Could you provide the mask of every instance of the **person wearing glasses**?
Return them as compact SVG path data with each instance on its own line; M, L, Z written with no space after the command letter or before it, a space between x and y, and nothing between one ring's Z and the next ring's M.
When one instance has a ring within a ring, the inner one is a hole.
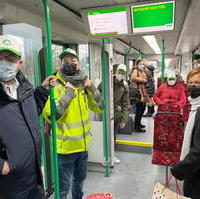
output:
M0 199L44 199L44 193L40 168L41 148L41 143L39 121L38 115L40 114L48 98L48 89L49 85L54 86L56 81L55 77L49 77L45 79L41 86L34 89L32 85L30 84L21 71L22 64L20 46L18 42L13 37L1 35L0 38L0 116L1 114L0 121Z
M179 162L171 168L171 172L173 176L179 180L184 180L184 185L183 187L184 191L184 195L193 199L199 199L200 197L200 141L200 67L198 67L193 69L188 73L187 78L187 82L188 90L190 94L189 100L191 105L191 109L188 121L186 127L185 126L184 139L181 154L180 162Z

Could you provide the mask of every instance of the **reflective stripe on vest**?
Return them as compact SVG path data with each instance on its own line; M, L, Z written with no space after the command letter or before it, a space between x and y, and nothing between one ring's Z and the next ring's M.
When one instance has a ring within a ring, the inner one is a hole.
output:
M86 120L82 122L73 123L69 124L58 124L57 122L57 128L62 129L60 130L65 130L70 129L82 127L83 124L84 126L90 123L90 120Z
M89 134L90 136L90 131L88 131L80 135L76 136L69 136L57 135L57 139L63 140L65 141L68 140L66 141L71 141L83 139L83 138L88 136Z

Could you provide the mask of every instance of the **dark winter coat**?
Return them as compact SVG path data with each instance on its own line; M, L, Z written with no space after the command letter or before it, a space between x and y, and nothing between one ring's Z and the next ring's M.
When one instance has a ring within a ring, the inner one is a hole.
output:
M129 95L129 88L127 83L123 81L119 82L114 76L113 83L113 97L114 115L114 120L121 123L127 123L128 119L129 111L128 113ZM98 87L101 93L102 91L102 82Z
M114 86L113 91L114 93L113 97L114 103L114 117L115 121L126 123L127 123L128 119L129 112L128 112L129 94L129 88L127 83L123 81L120 82L114 78Z
M179 180L184 180L184 195L192 198L193 199L200 199L200 108L198 108L197 111L196 115L195 122L192 134L192 139L191 144L190 151L184 159L171 168L171 172L173 176L174 176Z
M146 86L147 92L150 98L153 97L153 96L155 92L155 81L153 77L150 77L147 83L146 82Z
M148 81L146 85L147 92L150 98L153 97L153 96L155 92L155 86L154 71L154 66L150 65L148 66L147 67L148 71L149 69L149 77Z
M19 83L19 86L17 90L18 100L11 99L6 93L1 83L0 86L0 158L0 173L2 173L2 169L5 160L8 160L11 171L8 175L0 175L0 198L13 199L17 199L24 198L24 194L32 190L37 185L42 185L42 179L40 169L41 147L41 142L39 120L38 116L41 112L47 100L48 96L48 91L41 86L34 89L21 72L18 72L17 77L16 77Z

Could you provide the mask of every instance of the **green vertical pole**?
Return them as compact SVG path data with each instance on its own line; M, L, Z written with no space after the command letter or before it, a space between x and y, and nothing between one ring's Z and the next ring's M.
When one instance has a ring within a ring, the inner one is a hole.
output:
M137 59L144 59L145 58L145 54L139 50L139 55Z
M108 52L105 51L105 44L107 44L109 42L108 39L103 39L102 56L102 85L103 97L105 106L103 120L104 144L104 157L107 164L108 160L109 162L108 149L108 135L107 128L108 124L107 117L108 113L107 104L107 91L106 82L108 78L107 77L108 75L107 70L109 66L108 60L109 62L109 56ZM109 177L110 175L109 171L109 167L106 163L105 171L105 177Z
M162 40L162 68L161 73L162 71L161 76L161 82L162 84L166 81L164 80L165 76L164 78L165 72L165 47L164 40Z
M50 96L51 120L52 135L52 139L53 163L53 173L54 185L55 195L55 199L59 199L59 183L58 168L58 164L56 146L56 121L55 116L56 112L56 108L54 96L54 91L52 87L50 87ZM50 14L49 9L48 0L43 0L43 3L45 15L46 34L47 40L47 61L48 71L48 75L52 75L53 74L52 65L52 52L51 33L51 29Z

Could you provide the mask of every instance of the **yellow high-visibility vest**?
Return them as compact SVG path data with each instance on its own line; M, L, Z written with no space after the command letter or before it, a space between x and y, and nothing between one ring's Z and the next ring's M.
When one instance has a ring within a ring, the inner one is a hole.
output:
M57 120L56 134L57 140L57 153L62 154L69 154L88 150L88 145L90 141L91 133L90 134L91 129L89 111L90 110L94 111L98 113L102 113L104 111L98 107L97 102L92 97L92 91L88 90L86 92L85 88L81 88L75 87L74 92L76 96L72 99L70 103L62 117ZM54 95L57 103L59 103L62 95L65 94L67 88L62 84L58 84L54 89ZM50 100L48 100L43 111L43 116L49 121L50 111ZM56 76L60 81L65 82L64 81L58 71Z

